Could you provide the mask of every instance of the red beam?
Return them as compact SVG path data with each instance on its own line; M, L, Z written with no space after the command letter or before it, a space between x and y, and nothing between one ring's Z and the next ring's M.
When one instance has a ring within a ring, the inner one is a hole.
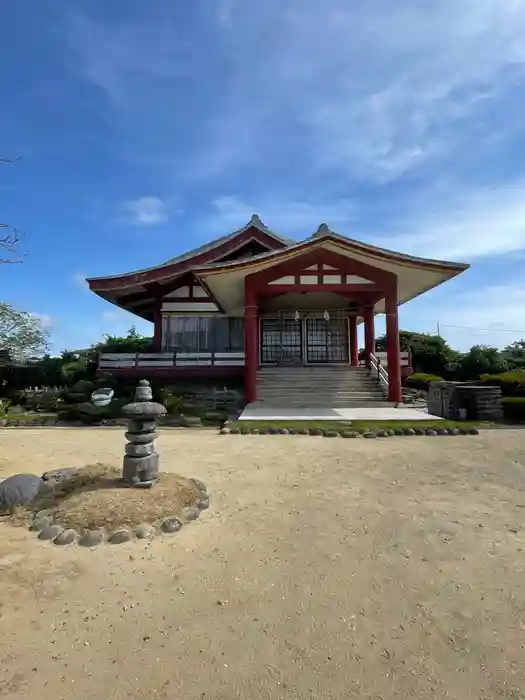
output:
M305 274L305 269L319 263L329 265L346 274L355 275L369 280L384 291L391 289L397 282L396 275L381 269L324 249L317 248L274 266L249 275L252 288L259 294L271 282L285 276L294 276L300 274ZM315 285L308 285L308 287L315 287ZM333 288L338 285L329 285Z
M272 284L265 287L258 291L259 296L264 297L295 293L293 294L319 293L354 294L371 294L384 293L383 289L377 285L373 284L351 284L347 285L341 284L328 284L278 285Z

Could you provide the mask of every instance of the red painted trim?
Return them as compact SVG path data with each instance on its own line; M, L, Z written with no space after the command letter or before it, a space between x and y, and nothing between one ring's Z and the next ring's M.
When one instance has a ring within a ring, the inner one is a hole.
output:
M365 355L375 354L375 323L373 307L365 307L363 310L364 327L365 337Z
M245 400L249 403L256 400L256 377L258 362L258 310L256 306L257 298L251 286L250 279L246 277L245 284L244 334L245 363L244 388Z
M239 248L242 244L254 239L272 251L288 248L285 244L254 227L250 227L236 236L221 244L202 253L179 262L161 266L142 272L132 272L105 279L87 279L88 286L93 292L111 290L133 285L141 285L171 277L186 270L215 261Z
M280 263L272 267L248 275L252 287L257 293L263 290L270 282L286 276L294 276L304 269L317 263L328 264L341 270L346 274L357 275L373 282L384 291L397 285L397 278L395 274L386 271L358 261L350 259L328 250L318 248ZM304 285L312 288L316 285ZM327 285L325 286L337 287L337 285Z
M363 254L373 259L395 262L406 266L439 271L450 273L451 278L470 268L469 264L430 260L410 256L404 254L377 248L353 240L327 236L321 239L317 238L308 239L294 246L292 253L299 255L312 249L322 250L322 242L331 242L342 248ZM274 255L268 257L269 262L278 261L281 256L288 254L288 246L284 250L277 250ZM214 272L222 272L225 268L218 266L211 270L195 268L199 275ZM239 261L238 265L229 265L228 269L250 266L248 261ZM256 264L260 261L255 259L252 264Z
M199 377L242 377L244 372L244 366L234 367L209 367L195 366L197 367L171 368L121 368L97 370L97 376L103 375L109 373L118 376L125 376L141 378L152 376L169 378L174 377L186 377L190 378Z
M350 362L351 366L358 366L359 364L358 332L357 331L357 316L350 316L348 320L349 320L350 348Z
M158 301L154 313L154 333L153 340L154 352L160 352L162 347L162 316L160 306L160 301Z
M372 294L380 293L382 298L384 291L380 286L373 284L356 284L352 285L320 284L278 285L271 284L258 291L259 295L265 297L287 294L292 293L296 294L313 293L330 293L342 294L346 293L361 294L368 297Z
M400 345L398 315L397 294L392 290L385 298L386 327L387 335L387 353L388 375L389 388L388 386L389 401L399 403L402 401L401 367L400 360Z

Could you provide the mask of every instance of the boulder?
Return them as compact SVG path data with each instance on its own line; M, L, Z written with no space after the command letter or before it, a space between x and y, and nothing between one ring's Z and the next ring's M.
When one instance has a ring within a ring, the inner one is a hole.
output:
M41 478L43 482L51 486L56 486L68 481L71 480L76 473L77 470L74 468L61 468L53 470L47 471L43 474Z
M7 511L16 506L26 506L31 504L46 486L39 476L31 474L19 474L9 477L0 483L0 511Z

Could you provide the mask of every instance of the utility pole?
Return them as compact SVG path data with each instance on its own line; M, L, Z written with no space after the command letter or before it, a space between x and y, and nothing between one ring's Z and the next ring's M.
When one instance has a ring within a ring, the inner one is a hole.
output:
M438 320L437 325L437 336L440 337L441 337L440 334L440 324Z

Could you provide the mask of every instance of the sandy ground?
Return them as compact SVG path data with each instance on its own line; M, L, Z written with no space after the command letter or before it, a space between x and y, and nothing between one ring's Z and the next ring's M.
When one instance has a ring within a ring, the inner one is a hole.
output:
M212 492L212 508L178 534L146 544L106 545L92 551L40 543L28 532L0 525L0 695L1 699L117 699L182 698L192 700L355 698L366 699L525 699L525 431L496 431L469 438L399 438L381 441L341 440L293 436L218 436L210 432L165 432L158 441L165 469L204 479ZM122 431L41 429L0 432L0 476L101 460L119 464L124 441Z

